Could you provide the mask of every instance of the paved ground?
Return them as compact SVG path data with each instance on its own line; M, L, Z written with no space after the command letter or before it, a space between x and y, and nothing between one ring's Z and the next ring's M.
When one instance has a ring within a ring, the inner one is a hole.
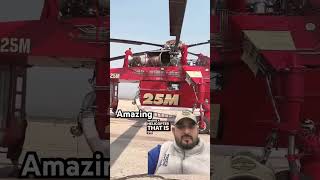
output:
M70 134L69 129L73 124L67 123L56 123L51 120L44 120L47 122L32 121L28 121L28 126L26 136L26 140L24 146L24 150L20 158L20 164L22 164L23 159L25 156L26 151L36 151L40 158L43 157L59 157L63 158L78 157L92 157L92 154L83 136L78 137L74 137ZM5 154L0 154L0 178L6 177L8 173L12 170L11 167L10 161L7 159Z

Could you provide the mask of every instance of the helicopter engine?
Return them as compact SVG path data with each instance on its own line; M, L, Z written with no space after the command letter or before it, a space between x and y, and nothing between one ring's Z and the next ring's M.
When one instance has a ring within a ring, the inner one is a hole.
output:
M169 52L148 52L143 55L139 56L133 56L133 58L131 59L129 59L129 65L132 67L142 66L153 67L169 66L171 62L171 60Z

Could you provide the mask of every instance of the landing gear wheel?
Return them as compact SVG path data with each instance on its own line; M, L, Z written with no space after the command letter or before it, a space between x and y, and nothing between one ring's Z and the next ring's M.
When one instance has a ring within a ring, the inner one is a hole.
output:
M116 116L117 107L113 107L111 110L110 115L111 118L115 118Z
M289 171L281 171L277 173L276 174L276 180L290 180L290 178L289 173L290 175Z
M20 172L18 160L12 160L11 158L11 161L13 165L13 166L9 174L8 173L8 177L19 177L19 172Z
M198 123L199 127L199 134L209 134L210 128L209 122L207 118L205 117L204 116L204 121L202 122L199 121Z
M76 125L78 126L73 126L70 128L70 132L74 137L78 137L82 135L83 133L82 129L80 125Z

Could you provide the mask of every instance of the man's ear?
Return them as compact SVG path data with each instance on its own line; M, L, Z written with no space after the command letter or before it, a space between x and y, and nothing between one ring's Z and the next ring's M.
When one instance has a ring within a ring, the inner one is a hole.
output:
M175 133L175 126L172 126L172 132Z

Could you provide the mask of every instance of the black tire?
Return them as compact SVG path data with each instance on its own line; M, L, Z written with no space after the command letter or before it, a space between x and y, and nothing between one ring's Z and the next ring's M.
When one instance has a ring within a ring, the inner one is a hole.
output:
M205 127L204 128L200 128L200 125L199 128L199 134L209 134L210 130L210 127L208 119L205 117L204 116Z
M112 108L112 112L110 112L110 118L115 118L116 116L116 114L117 108Z
M113 108L112 107L112 111L115 115L116 114L117 108L117 107Z
M80 125L76 126L72 126L70 129L70 133L75 137L78 137L82 135L83 133L82 129Z
M276 174L276 180L290 180L289 171L285 170L287 171L281 171L277 173Z

